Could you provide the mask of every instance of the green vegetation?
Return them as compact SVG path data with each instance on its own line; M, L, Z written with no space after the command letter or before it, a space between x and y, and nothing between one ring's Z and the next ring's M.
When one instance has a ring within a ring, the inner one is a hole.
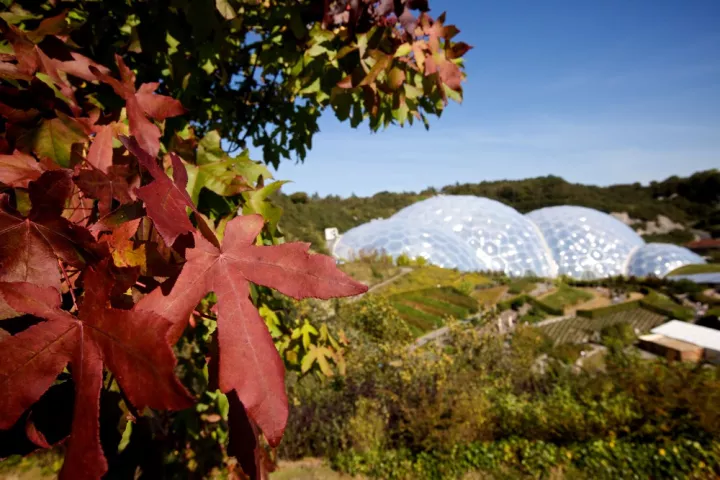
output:
M597 317L588 318L578 317L566 319L541 326L540 330L557 344L566 343L582 343L597 336L606 328L616 324L623 323L628 325L635 331L645 333L666 321L667 317L643 308L638 308L636 303L634 308L617 311Z
M641 300L641 303L644 307L653 309L659 313L682 320L689 320L693 318L693 314L692 310L679 304L666 295L653 290L649 290L647 295Z
M478 310L478 302L472 298L451 287L441 287L405 292L393 295L389 297L390 302L397 310L402 318L407 322L414 334L420 335L443 325L445 317L452 317L462 320Z
M476 273L465 273L454 270L445 269L435 266L429 265L422 267L416 268L411 272L388 285L379 289L378 293L389 296L397 293L435 287L450 286L460 289L466 284L473 286L492 284L486 276Z
M579 316L589 318L596 318L609 315L618 312L640 308L640 303L639 299L634 301L629 301L594 309L590 310L577 310L576 313Z
M508 288L508 293L512 294L530 293L535 287L537 283L537 280L533 278L520 278L518 279L514 279L509 283Z
M481 304L485 306L493 306L497 304L500 299L507 291L507 287L503 286L496 286L498 287L481 288L475 289L470 295L477 300Z
M687 230L674 230L665 234L648 234L641 236L647 243L668 243L680 245L683 245L694 240L695 238L694 234Z
M591 293L564 285L560 285L558 289L552 294L545 296L540 299L543 303L555 309L563 309L566 307L575 305L582 302L587 301L594 297Z
M534 327L518 328L506 344L506 338L483 334L471 326L452 322L443 346L427 345L411 352L398 343L364 344L349 349L347 376L330 382L310 378L294 387L287 439L280 452L287 459L322 456L330 459L334 467L347 473L386 479L425 478L429 479L472 478L688 478L711 478L720 471L720 414L715 407L720 399L720 369L643 359L621 350L606 355L604 370L585 370L579 375L569 368L585 347L577 345L555 347ZM550 356L543 369L535 368L542 352Z
M680 275L684 275L704 273L720 273L720 263L711 263L707 264L686 265L674 270L667 275L669 276Z
M395 266L391 257L374 254L364 256L353 262L344 263L338 266L340 269L357 280L371 286L386 280L400 273L400 268Z
M671 177L661 182L652 182L648 187L637 184L602 187L574 184L553 176L513 181L497 181L447 186L439 190L428 189L418 193L401 193L381 192L369 197L355 197L343 198L336 196L320 197L314 194L304 203L294 203L288 195L276 194L276 202L286 210L281 225L290 238L312 242L316 249L324 245L322 234L324 228L337 227L342 232L376 218L386 218L408 205L439 193L476 195L498 200L524 213L542 207L567 204L585 206L607 212L626 212L633 218L644 220L655 220L659 214L678 222L720 234L720 217L715 206L720 198L720 170L707 170L685 178ZM677 230L661 240L684 244L688 234Z

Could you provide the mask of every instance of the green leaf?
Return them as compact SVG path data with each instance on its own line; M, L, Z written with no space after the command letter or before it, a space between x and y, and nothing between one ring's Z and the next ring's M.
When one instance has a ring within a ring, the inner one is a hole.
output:
M218 411L221 416L225 420L227 420L229 411L229 402L226 395L219 391L218 390L217 403Z
M279 328L280 322L277 316L274 311L270 309L267 305L263 304L259 309L259 313L264 320L270 332L272 337L275 338L282 336L282 333Z
M311 336L317 336L318 332L306 319L304 324L301 328L302 338L303 347L306 349L310 348L311 340Z
M256 213L262 215L267 222L271 233L275 232L279 221L283 211L282 208L278 207L267 201L268 196L276 192L284 184L288 181L276 181L262 188L249 192L242 193L246 201L243 210L243 214L246 215Z
M196 162L199 166L224 160L229 157L227 155L221 146L221 139L220 134L215 129L209 132L199 141L196 156Z
M326 358L334 358L332 353L327 347L317 347L311 344L310 350L303 358L301 365L301 373L307 373L315 362L317 362L320 369L323 374L328 377L333 376L333 372Z
M88 138L81 126L75 120L58 112L59 117L43 121L37 129L33 132L32 140L32 146L33 150L38 156L49 158L61 167L66 168L72 167L71 154L73 144L87 142Z
M395 58L407 56L412 50L412 45L408 43L403 43L405 44L400 45L396 51L394 55Z

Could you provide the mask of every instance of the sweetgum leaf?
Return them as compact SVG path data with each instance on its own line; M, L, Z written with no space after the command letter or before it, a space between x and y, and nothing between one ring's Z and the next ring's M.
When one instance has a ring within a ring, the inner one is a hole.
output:
M114 309L107 305L114 282L108 270L108 262L104 261L98 267L85 270L85 292L77 318L60 309L60 297L57 291L27 283L0 283L0 294L13 309L48 320L11 337L0 340L0 350L4 352L4 361L0 366L0 385L4 394L0 397L0 428L9 429L29 406L39 399L67 363L71 363L75 389L75 405L72 426L65 461L59 478L68 479L100 478L108 469L99 440L99 400L103 379L103 364L112 372L131 403L141 410L147 407L162 409L181 409L192 405L189 394L174 376L175 358L167 339L170 322L155 313Z
M11 282L21 281L54 288L59 290L61 280L58 268L58 259L78 268L83 266L88 258L94 254L86 248L94 242L92 235L85 229L74 224L60 216L63 210L65 201L70 192L72 185L67 171L50 171L44 173L38 180L30 183L30 197L33 207L26 218L6 205L0 209L0 281Z
M157 164L154 157L144 150L135 139L121 136L120 140L131 153L137 157L139 164L146 168L154 179L153 182L136 190L137 196L145 203L148 215L152 220L163 238L168 245L172 245L178 236L194 230L186 212L188 206L194 211L197 211L186 189L188 178L187 173L180 159L176 155L171 154L173 166L173 180L171 180Z
M30 181L37 180L44 171L44 167L31 156L16 150L10 155L0 155L0 182L12 187L21 187L26 188Z
M83 193L92 198L99 200L99 212L101 216L107 215L110 211L112 199L115 199L122 204L130 203L133 201L130 195L130 188L125 178L121 173L125 173L122 166L111 166L107 175L99 170L81 170L73 179L76 185L81 189Z
M112 163L113 155L112 141L114 137L113 125L104 125L98 127L94 140L90 146L87 157L87 162L94 166L102 172L107 172Z
M85 143L88 139L82 127L78 122L71 118L60 114L57 118L43 120L40 125L34 133L32 141L33 150L40 157L45 157L51 159L60 166L66 168L71 166L71 152L73 144L78 143Z
M186 251L186 263L168 296L159 287L136 304L136 309L153 311L176 322L171 333L171 341L176 340L182 332L194 308L208 292L214 292L218 297L219 384L222 391L228 393L235 391L247 410L249 416L262 430L271 445L276 446L281 439L287 420L288 409L284 383L284 366L266 326L250 299L249 282L270 287L295 298L315 297L324 299L353 295L365 292L367 288L337 269L334 259L323 255L312 255L308 253L309 244L291 243L273 246L257 246L253 243L263 227L263 218L257 215L235 217L227 224L221 248L214 247L198 233L194 233L195 247Z

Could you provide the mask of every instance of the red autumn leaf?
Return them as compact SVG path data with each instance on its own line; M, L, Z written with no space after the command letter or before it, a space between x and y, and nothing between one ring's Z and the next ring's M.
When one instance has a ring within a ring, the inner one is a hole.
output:
M106 174L99 170L92 169L81 170L73 179L75 183L82 191L86 195L99 201L98 209L101 216L107 215L110 211L111 207L112 199L116 199L122 204L131 203L133 200L130 194L130 188L125 177L128 169L123 166L111 166L108 173Z
M39 179L29 183L29 191L32 208L27 217L22 216L5 204L0 209L0 281L11 282L28 282L42 286L60 289L61 277L58 268L58 258L75 267L82 267L92 254L86 247L94 242L92 235L85 229L74 224L62 217L65 201L72 190L72 182L68 172L64 170L44 172Z
M135 96L140 106L145 113L152 118L158 121L162 121L168 118L176 116L183 115L186 111L179 101L170 97L159 95L154 93L160 84L154 81L153 83L145 83L140 86Z
M107 172L112 164L113 154L112 141L114 137L114 132L113 125L104 125L95 127L96 133L93 141L89 148L87 158L87 162L103 172Z
M154 179L151 183L135 190L138 197L145 203L148 214L154 223L167 245L172 245L178 236L194 230L186 212L186 206L197 211L186 189L188 179L186 171L180 159L176 155L171 154L173 169L173 180L170 179L156 162L155 157L144 151L135 139L121 136L120 140L129 151L137 158L140 165L147 169Z
M258 246L253 243L263 227L263 219L259 214L233 218L227 225L222 246L217 248L196 232L194 236L195 247L186 251L186 262L169 295L165 297L161 289L156 289L138 303L135 309L152 311L177 322L171 331L171 342L182 333L194 308L207 293L213 291L218 298L219 386L222 391L228 393L234 390L246 408L249 416L262 430L271 445L276 446L281 438L286 424L288 409L284 383L284 366L265 324L249 297L249 282L270 287L294 298L316 297L324 299L354 295L365 292L368 288L339 271L332 257L308 254L309 244L293 243L271 246Z
M70 52L72 60L65 61L55 60L55 65L58 70L77 77L87 81L94 81L98 79L92 72L90 68L91 66L102 74L108 74L110 69L94 62L88 58L75 52Z
M27 188L30 181L37 180L42 174L45 169L31 156L16 150L10 155L0 155L0 182L12 187L20 187Z
M126 109L131 133L137 140L141 147L153 157L157 156L159 151L161 132L155 124L148 120L147 115L156 120L161 121L169 117L180 115L185 112L179 101L167 96L160 95L153 93L158 84L144 84L135 92L135 75L126 65L120 56L116 55L116 60L120 73L121 79L120 81L92 66L88 67L95 77L111 86L126 102Z
M0 294L14 309L49 320L0 341L4 360L0 366L0 428L9 429L25 410L40 398L67 364L71 364L76 393L73 420L65 461L59 478L72 479L99 478L108 470L99 439L99 404L104 365L112 372L131 403L141 410L147 407L172 410L182 409L191 405L191 397L174 375L176 360L166 337L171 323L155 313L113 309L107 305L114 281L106 260L95 269L87 269L85 275L85 292L77 318L60 309L60 297L57 291L27 283L0 283Z

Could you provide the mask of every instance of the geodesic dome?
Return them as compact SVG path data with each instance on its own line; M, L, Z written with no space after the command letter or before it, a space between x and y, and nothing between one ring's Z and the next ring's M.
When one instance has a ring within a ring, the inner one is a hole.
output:
M545 277L555 276L557 268L553 260L552 255L535 224L514 209L497 201L480 197L465 195L440 195L414 204L399 211L391 219L404 220L416 224L441 226L461 239L472 248L475 256L488 270L502 271L511 276L535 275Z
M558 266L558 273L578 279L593 279L626 274L627 265L632 253L645 244L642 238L628 226L608 214L589 208L574 206L558 206L542 208L531 212L525 215L537 225L549 247Z
M651 243L643 246L636 251L631 258L628 267L627 275L638 276L650 276L663 277L672 271L684 265L697 264L702 264L706 263L702 257L687 249L676 245L663 243Z
M395 259L403 253L411 258L424 257L429 263L446 268L457 268L464 271L476 271L488 269L476 259L472 249L457 237L441 228L424 224L415 224L397 219L375 220L354 228L343 234L333 248L333 255L337 258L348 260L355 258L363 252L375 252L388 254Z

